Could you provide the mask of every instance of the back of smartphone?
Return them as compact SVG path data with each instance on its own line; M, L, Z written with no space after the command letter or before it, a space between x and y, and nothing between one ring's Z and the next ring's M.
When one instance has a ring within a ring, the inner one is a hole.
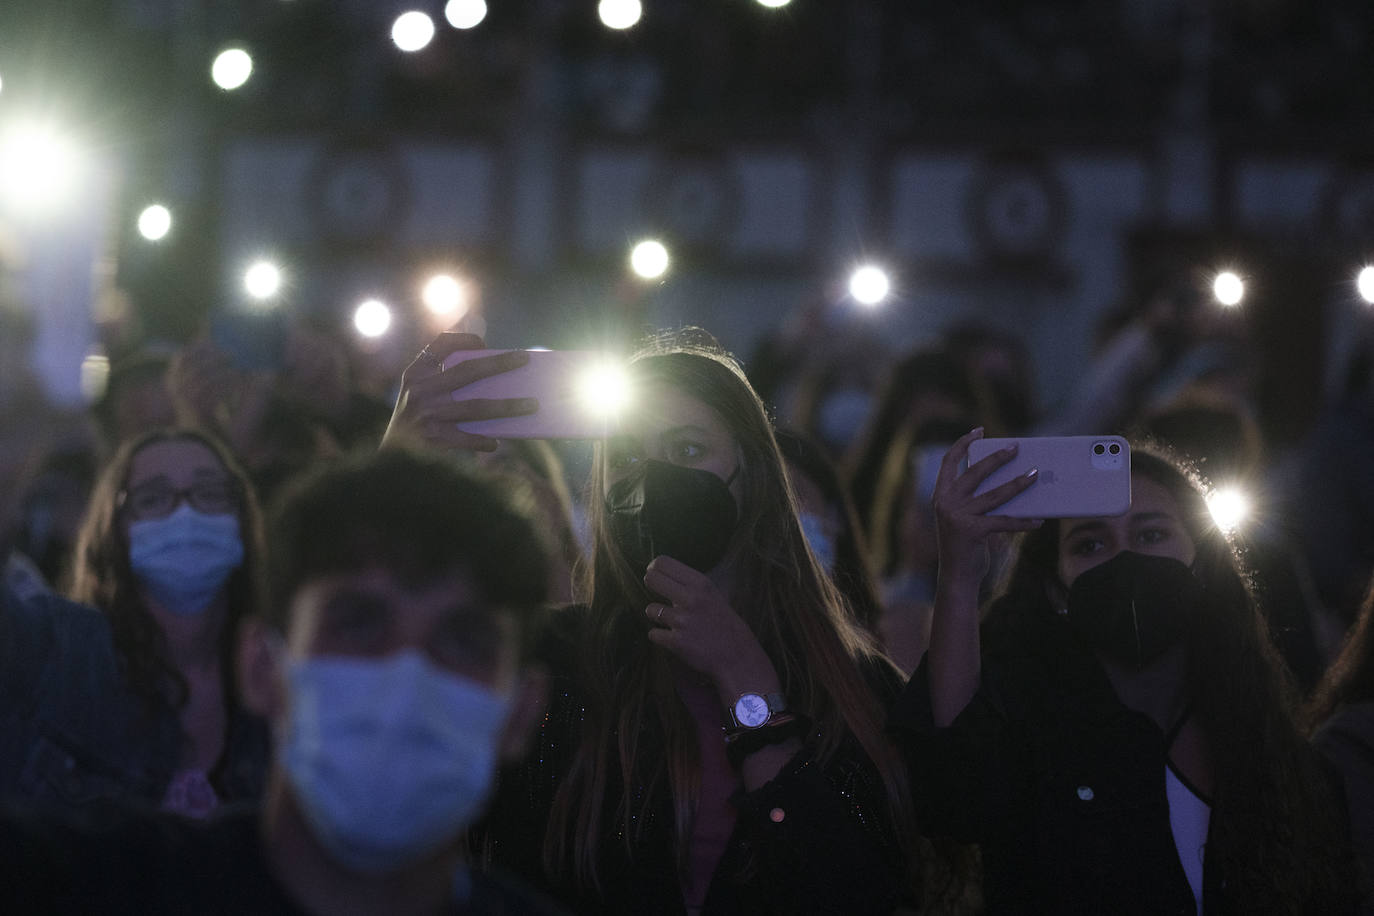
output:
M976 492L983 493L1036 467L1039 472L1037 478L1029 488L988 514L1022 518L1083 518L1121 515L1130 509L1130 449L1126 440L1118 436L1072 436L1068 437L1029 437L975 440L969 447L969 465L1013 443L1019 444L1017 454L982 483Z
M459 423L459 428L467 432L498 438L593 439L604 437L615 417L617 406L624 397L623 380L612 357L596 351L555 350L528 350L529 362L524 366L481 379L454 391L455 400L473 399L537 398L540 406L535 414ZM445 360L446 369L464 360L509 352L503 349L456 351Z

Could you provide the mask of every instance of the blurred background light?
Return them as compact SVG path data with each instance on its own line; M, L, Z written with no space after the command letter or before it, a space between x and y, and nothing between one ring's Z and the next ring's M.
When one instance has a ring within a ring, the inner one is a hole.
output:
M71 198L81 176L83 158L75 142L51 126L36 122L22 122L11 126L0 137L0 191L6 204L27 215L47 213L58 209Z
M445 18L452 27L459 29L470 29L481 23L486 16L488 10L485 0L449 0L444 9Z
M1374 266L1367 266L1360 270L1357 279L1357 289L1361 297L1368 303L1374 304Z
M1225 532L1234 532L1246 519L1250 513L1251 506L1249 498L1239 487L1227 486L1215 490L1208 495L1207 500L1208 509L1217 527Z
M775 9L784 7L790 4L791 0L756 0L762 6Z
M273 297L280 289L282 279L280 269L274 264L265 260L260 260L250 265L244 273L244 288L253 299L264 300Z
M858 303L868 306L875 306L882 303L890 293L890 280L885 271L875 265L863 265L854 270L850 277L848 288L850 294Z
M96 351L85 356L80 367L79 386L83 397L90 403L95 403L104 395L107 389L110 372L110 362L107 356L100 352Z
M354 313L353 322L358 333L367 338L375 338L380 337L388 331L392 322L392 313L390 308L384 303L376 299L367 299L358 305Z
M655 240L645 240L636 244L632 250L630 260L631 267L635 274L643 279L651 280L660 278L667 272L670 260L668 251L663 244Z
M1240 304L1245 294L1245 285L1241 277L1233 271L1226 270L1217 274L1213 282L1213 294L1217 302L1224 306L1233 307Z
M426 308L436 316L457 317L468 308L468 293L465 283L448 274L438 274L431 277L425 284L422 291L422 300Z
M219 53L212 64L211 73L214 83L220 88L227 91L236 89L244 85L251 76L253 65L252 57L242 48L229 48Z
M150 241L158 241L165 237L170 230L172 221L170 210L161 204L154 204L147 207L140 213L137 223L138 230L143 237Z
M599 16L602 22L606 27L617 30L624 30L632 27L638 23L642 15L642 6L640 0L600 0L598 11Z
M435 34L435 24L428 14L418 11L407 11L396 18L391 29L391 38L398 48L405 52L416 52L429 45Z

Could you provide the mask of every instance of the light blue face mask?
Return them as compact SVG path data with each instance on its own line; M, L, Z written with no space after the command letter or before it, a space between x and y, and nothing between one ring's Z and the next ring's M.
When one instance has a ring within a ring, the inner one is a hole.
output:
M826 532L823 521L813 514L802 511L799 515L800 526L812 552L827 572L833 575L836 563L836 545L834 539Z
M416 650L407 650L380 660L337 656L309 658L289 664L290 708L281 742L283 767L307 821L319 842L336 861L353 871L369 874L387 874L432 854L457 838L480 814L492 789L503 730L509 715L509 698L476 682L438 668Z
M184 503L165 518L136 521L129 525L130 563L135 575L159 605L174 613L184 615L196 614L206 609L234 570L243 562L244 554L238 520L234 514L209 515L198 511Z

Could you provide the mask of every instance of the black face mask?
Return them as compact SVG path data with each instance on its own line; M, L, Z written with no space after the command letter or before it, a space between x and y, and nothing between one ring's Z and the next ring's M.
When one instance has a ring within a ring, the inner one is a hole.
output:
M1188 566L1175 559L1124 551L1107 561L1080 574L1069 589L1067 613L1069 621L1091 646L1111 659L1141 669L1186 637L1203 597L1203 588Z
M638 569L644 569L655 556L666 555L705 573L721 561L727 551L737 520L737 507L726 483L710 471L687 468L656 460L644 460L631 474L612 485L607 494L605 504L612 538L630 563Z

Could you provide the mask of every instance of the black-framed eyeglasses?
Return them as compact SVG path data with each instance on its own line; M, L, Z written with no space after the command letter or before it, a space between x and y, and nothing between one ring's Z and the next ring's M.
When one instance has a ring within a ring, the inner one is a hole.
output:
M218 480L200 480L185 488L176 488L157 480L120 491L117 498L117 508L133 520L159 519L170 515L183 500L199 512L215 515L233 512L240 506L239 488L235 480L226 478Z

